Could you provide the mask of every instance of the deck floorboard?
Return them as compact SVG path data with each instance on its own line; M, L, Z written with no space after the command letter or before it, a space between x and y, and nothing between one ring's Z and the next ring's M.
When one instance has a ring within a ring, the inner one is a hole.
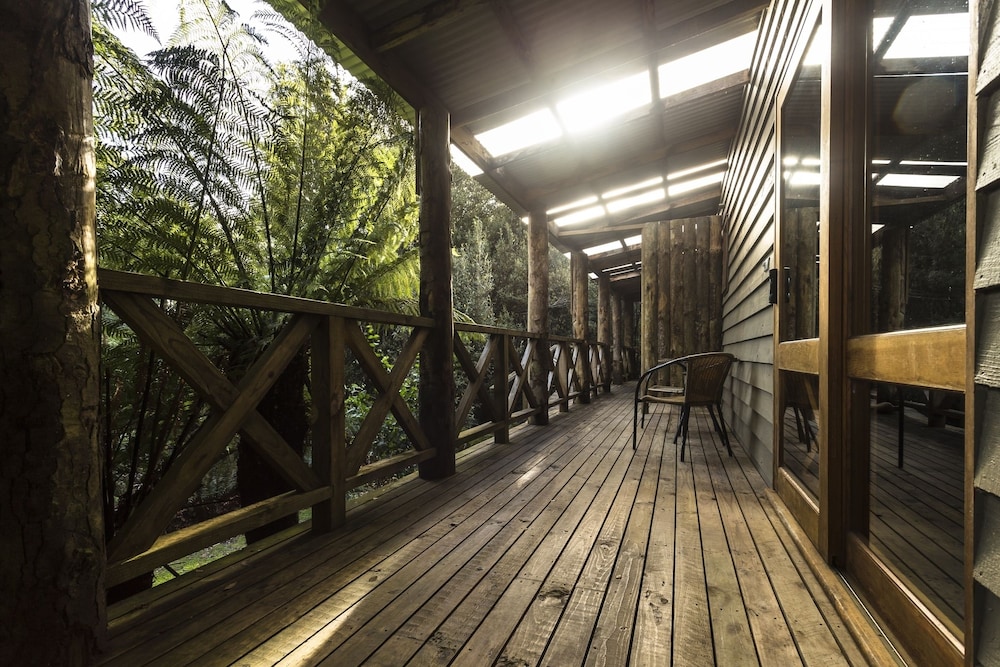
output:
M512 431L511 444L481 446L460 460L457 474L440 482L409 479L351 510L346 526L326 536L298 535L284 544L261 545L112 607L107 665L485 665L863 665L867 662L780 522L771 513L764 482L737 441L730 459L707 417L695 410L684 463L671 439L677 414L661 407L650 415L634 455L631 446L631 393L627 385L592 403L552 417L549 427L522 426Z

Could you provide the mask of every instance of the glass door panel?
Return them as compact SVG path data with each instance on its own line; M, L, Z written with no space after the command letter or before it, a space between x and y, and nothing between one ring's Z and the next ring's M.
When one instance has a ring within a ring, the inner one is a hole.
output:
M772 289L776 307L776 424L776 489L811 539L817 542L820 468L820 407L818 399L818 357L812 352L818 343L819 327L820 198L822 179L821 141L822 121L821 57L816 36L819 32L818 24L781 102L779 122L779 198L780 204Z
M861 585L861 593L918 655L933 656L937 665L954 661L962 635L964 600L964 330L950 325L965 323L966 132L969 20L966 0L872 2L867 129L868 217L858 222L855 265L869 268L849 294L868 307L867 315L852 323L846 356L854 400L849 406L852 438L850 460L861 463L851 474L868 475L852 502L850 534L855 547L848 558L847 569Z

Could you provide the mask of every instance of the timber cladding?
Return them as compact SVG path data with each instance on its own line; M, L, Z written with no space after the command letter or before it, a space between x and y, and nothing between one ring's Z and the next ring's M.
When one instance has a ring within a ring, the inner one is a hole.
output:
M695 353L721 350L722 344L720 312L722 291L721 217L705 217L650 223L643 228L643 254L642 367L648 368L663 360ZM680 384L680 375L670 380L675 384Z
M740 362L733 367L730 393L725 404L726 418L766 478L770 481L773 449L773 313L768 301L767 269L774 252L776 202L775 159L777 106L782 86L794 64L797 41L808 39L819 4L803 0L776 0L766 11L761 21L759 42L751 67L740 127L730 152L728 176L723 186L721 210L724 223L725 291L722 303L722 337L724 349L736 355Z
M967 540L967 560L972 560L972 580L973 602L972 622L967 622L966 646L973 662L981 664L997 664L1000 660L1000 536L1000 380L1000 50L999 24L994 2L970 3L970 9L978 20L978 41L970 58L970 88L975 96L970 109L970 137L974 143L970 148L970 173L975 173L975 195L970 206L969 243L976 247L971 260L975 262L972 289L975 327L969 326L969 346L975 373L967 390L967 403L972 401L972 410L967 410L967 418L973 421L973 447L974 493L970 523L974 528L973 540Z

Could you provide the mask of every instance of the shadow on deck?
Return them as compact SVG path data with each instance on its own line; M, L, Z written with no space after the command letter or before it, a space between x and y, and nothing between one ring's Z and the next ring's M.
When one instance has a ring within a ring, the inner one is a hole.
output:
M553 419L548 427L519 426L508 445L484 445L462 454L457 475L434 483L411 478L349 512L347 526L327 536L295 535L276 545L261 545L112 607L107 665L213 665L516 665L557 664L726 665L869 664L771 507L766 486L736 439L735 457L730 460L702 411L693 413L688 461L681 464L671 437L678 413L660 410L650 416L634 456L631 447L631 385Z

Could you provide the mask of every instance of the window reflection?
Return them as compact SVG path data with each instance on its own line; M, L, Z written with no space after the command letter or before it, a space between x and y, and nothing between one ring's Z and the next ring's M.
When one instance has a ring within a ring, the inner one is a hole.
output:
M818 28L812 38L805 57L783 102L781 116L781 152L782 192L779 282L778 296L781 306L781 340L796 340L818 337L820 196L821 178L820 139L821 135L821 74L820 59L814 57L819 48L817 42Z
M869 156L871 167L871 331L884 332L964 322L967 53L968 49L968 18L966 1L947 0L929 5L904 2L877 2L873 21L872 96Z
M816 501L819 497L819 423L818 376L809 374L781 371L782 427L782 464L801 484Z
M921 387L880 384L871 387L870 432L870 491L869 546L896 575L908 583L908 587L944 620L957 636L961 636L963 613L963 552L964 397L962 393Z

